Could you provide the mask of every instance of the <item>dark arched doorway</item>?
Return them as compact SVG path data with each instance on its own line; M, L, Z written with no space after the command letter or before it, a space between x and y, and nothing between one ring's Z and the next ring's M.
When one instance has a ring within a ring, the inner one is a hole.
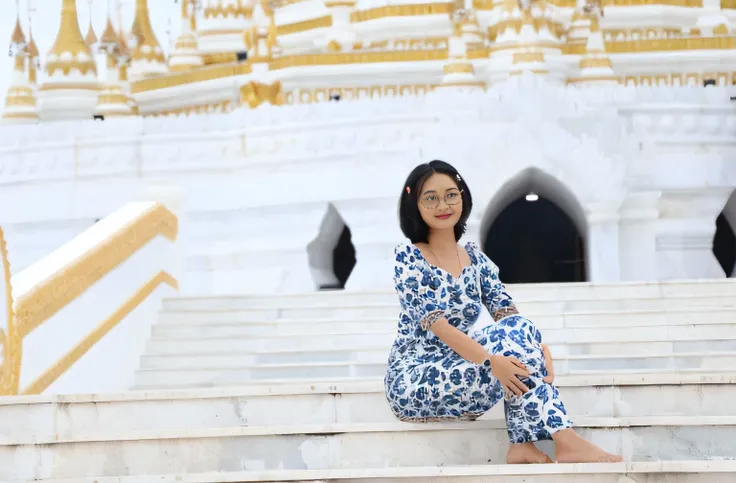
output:
M727 277L736 277L736 235L733 228L726 215L725 209L716 219L716 230L713 241L713 253Z
M502 210L492 223L485 237L484 250L499 268L502 280L506 283L580 282L586 280L585 251L584 236L580 232L572 219L550 199L536 195L516 198Z
M344 288L347 281L356 263L356 251L351 239L351 233L349 227L345 225L332 254L333 264L333 272L338 282L337 286L323 288Z

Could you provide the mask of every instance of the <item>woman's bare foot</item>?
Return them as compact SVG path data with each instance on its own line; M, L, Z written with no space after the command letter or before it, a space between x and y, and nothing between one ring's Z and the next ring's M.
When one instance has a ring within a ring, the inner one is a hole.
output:
M512 444L507 454L506 460L508 464L538 464L551 463L552 461L547 455L540 450L532 443L528 442L529 443Z
M553 438L555 442L555 454L557 463L612 463L624 461L621 456L606 452L594 444L586 440L571 429L567 429L554 434Z

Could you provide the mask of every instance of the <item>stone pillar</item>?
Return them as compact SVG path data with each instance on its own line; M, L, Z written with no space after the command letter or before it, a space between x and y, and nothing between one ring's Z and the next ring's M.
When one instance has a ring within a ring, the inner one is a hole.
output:
M586 206L588 230L587 237L587 264L588 280L594 282L608 282L619 281L621 277L620 270L619 245L619 225L618 204L595 204Z
M657 220L659 213L658 204L660 192L644 192L629 195L624 202L619 212L620 217L619 230L619 253L621 268L621 280L628 281L654 281L658 279L657 270L656 237Z

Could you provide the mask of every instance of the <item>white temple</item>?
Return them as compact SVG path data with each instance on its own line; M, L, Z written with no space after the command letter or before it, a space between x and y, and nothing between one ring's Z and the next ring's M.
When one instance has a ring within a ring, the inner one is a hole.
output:
M0 331L2 354L0 397L0 436L0 481L256 481L624 483L719 482L736 478L733 384L736 378L736 264L736 4L731 0L482 0L423 3L407 0L178 0L176 8L182 31L166 55L149 19L149 0L136 0L133 24L123 26L112 8L103 31L82 33L75 0L64 0L58 34L53 45L38 45L18 21L11 40L13 75L0 123L0 226L7 241L6 306L15 308ZM391 290L392 248L403 239L395 214L403 181L414 165L436 158L459 168L472 190L474 208L466 238L478 242L499 267L521 307L548 333L558 369L558 383L584 433L633 462L604 471L594 465L515 468L502 465L505 441L501 411L475 423L409 429L392 418L382 398L380 380L395 326L397 300Z

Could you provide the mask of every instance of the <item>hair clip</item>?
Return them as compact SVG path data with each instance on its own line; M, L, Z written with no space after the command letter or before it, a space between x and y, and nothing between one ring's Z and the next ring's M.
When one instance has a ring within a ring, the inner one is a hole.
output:
M456 174L456 176L457 180L461 181L461 176L458 174Z
M407 194L410 194L411 192L410 186L409 188L407 185L406 190Z

